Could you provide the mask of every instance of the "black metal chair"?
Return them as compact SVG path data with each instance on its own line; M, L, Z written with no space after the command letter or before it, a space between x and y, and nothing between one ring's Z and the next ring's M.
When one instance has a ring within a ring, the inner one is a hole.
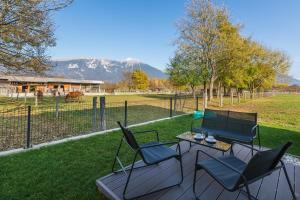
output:
M181 184L183 180L182 159L180 145L178 145L178 142L173 142L161 143L159 140L159 133L155 130L150 130L138 132L134 133L127 128L125 128L118 120L118 124L123 132L123 136L120 142L113 164L112 168L112 172L116 173L122 171L126 174L128 169L129 171L126 183L123 193L123 199L135 199L147 195L172 187L176 186ZM174 158L179 161L180 167L181 178L179 182L170 186L164 187L154 191L140 195L128 198L126 196L126 191L129 184L132 173L134 169L145 167L156 164L170 159ZM119 153L124 140L135 153L134 158L130 167L129 168L125 168L119 158ZM140 145L137 141L134 135L134 134L138 133L156 133L156 141L153 141ZM135 163L139 155L145 164L145 165L134 167ZM168 147L165 145L171 145L173 144L177 144L179 152ZM114 168L117 161L122 169L115 171Z
M238 143L238 144L248 148L253 149L257 152L251 159L248 163L246 163L233 155L233 145L231 149L231 155L215 158L201 150L197 150L197 156L196 160L194 177L193 186L193 191L197 200L198 198L195 192L196 176L197 171L203 169L227 190L232 192L238 190L246 194L249 200L257 198L250 194L249 185L250 184L262 178L271 174L276 170L282 168L284 172L291 192L294 199L296 199L295 193L293 189L286 170L284 162L281 159L286 151L292 143L288 141L286 144L274 149L263 151L256 149L244 144ZM198 153L201 152L213 159L198 161ZM246 191L242 190L243 187L245 187Z

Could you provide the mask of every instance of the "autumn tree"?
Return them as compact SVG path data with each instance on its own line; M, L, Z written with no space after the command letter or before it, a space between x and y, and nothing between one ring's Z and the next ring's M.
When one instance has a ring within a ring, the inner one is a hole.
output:
M132 72L132 80L133 88L139 90L144 90L148 89L149 85L149 80L147 74L143 71L139 69L137 69Z
M55 40L53 30L53 23L50 16L52 12L63 8L70 4L73 0L50 0L52 1L44 0L0 0L0 65L3 70L7 72L12 71L24 71L41 72L48 68L48 57L46 54L47 47L55 46Z
M220 50L220 46L218 45L219 31L218 27L219 21L220 16L227 14L224 9L216 7L210 0L191 0L187 7L187 12L186 17L179 22L177 27L180 35L178 39L176 44L182 49L186 48L189 49L193 49L193 53L200 59L201 59L209 73L210 97L211 100L213 97L213 91L214 83L217 78L217 58ZM205 81L205 86L207 84Z

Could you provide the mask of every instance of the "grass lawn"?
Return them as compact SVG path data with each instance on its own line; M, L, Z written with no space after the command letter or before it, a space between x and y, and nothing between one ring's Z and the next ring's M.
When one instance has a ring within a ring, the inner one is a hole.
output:
M70 142L36 150L0 158L0 199L10 200L15 199L29 200L40 199L105 199L97 190L95 184L95 180L100 177L109 173L114 155L121 135L119 131L108 134ZM225 107L232 110L258 112L259 114L259 122L261 126L262 146L272 147L290 140L294 143L289 152L296 155L300 155L300 95L277 95L279 96L258 99L235 105ZM167 141L174 140L175 136L189 129L191 116L185 116L134 128L134 130L153 129L159 130L162 141ZM123 147L121 155L124 161L128 161L132 159L133 154L127 154L127 149ZM139 135L139 141L142 142L151 139L152 135Z

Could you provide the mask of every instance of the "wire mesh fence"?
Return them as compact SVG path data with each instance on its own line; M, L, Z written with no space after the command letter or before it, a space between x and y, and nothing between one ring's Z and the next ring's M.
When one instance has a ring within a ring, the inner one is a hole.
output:
M105 98L100 98L94 97L91 102L63 103L57 101L56 104L39 106L21 106L7 109L3 108L0 112L1 121L0 126L0 151L10 150L17 148L29 148L33 145L54 141L70 137L98 131L107 130L117 128L117 120L127 125L131 125L154 120L179 115L195 110L195 100L192 98L176 99L168 97L163 97L141 101L105 102Z
M89 99L89 101L82 101L67 103L56 98L56 103L36 106L30 105L25 105L14 107L10 106L4 107L0 109L0 151L9 150L19 148L29 148L33 145L54 141L62 139L94 132L112 129L118 127L116 122L119 121L126 125L126 126L141 123L163 118L176 116L195 111L193 110L203 109L203 98L199 97L193 98L192 96L184 95L176 96L157 96L154 98L136 101L132 100L128 101L111 102L106 102L105 97L94 97ZM251 97L246 93L241 96L225 97L223 104L229 105L248 101ZM220 98L209 101L209 106L214 107L220 107ZM275 95L272 92L266 93L256 94L257 98Z

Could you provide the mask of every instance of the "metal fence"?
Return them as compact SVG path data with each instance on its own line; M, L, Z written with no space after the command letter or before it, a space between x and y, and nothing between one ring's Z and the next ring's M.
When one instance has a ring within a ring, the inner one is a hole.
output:
M161 97L152 100L138 101L110 102L106 102L105 97L94 97L90 103L67 103L61 104L57 101L55 105L37 106L21 106L13 108L3 108L0 112L0 151L10 150L17 148L29 148L33 145L54 141L70 137L89 133L117 128L116 121L120 121L126 125L130 125L183 114L191 112L197 108L196 103L197 101L191 97Z
M105 97L95 97L89 102L83 102L61 103L56 97L56 102L52 105L26 106L10 107L0 109L0 151L4 151L19 148L29 148L33 145L49 142L71 137L99 131L109 130L117 127L116 121L122 121L126 126L141 123L163 118L176 116L192 112L193 110L203 109L203 97L198 97L194 98L191 96L175 96L168 97L159 96L140 101L106 102ZM250 99L250 95L246 93L242 96L233 95L224 99L224 104L231 105L242 102ZM209 107L222 107L220 99L209 102ZM256 94L255 98L272 96L274 93L268 92Z

